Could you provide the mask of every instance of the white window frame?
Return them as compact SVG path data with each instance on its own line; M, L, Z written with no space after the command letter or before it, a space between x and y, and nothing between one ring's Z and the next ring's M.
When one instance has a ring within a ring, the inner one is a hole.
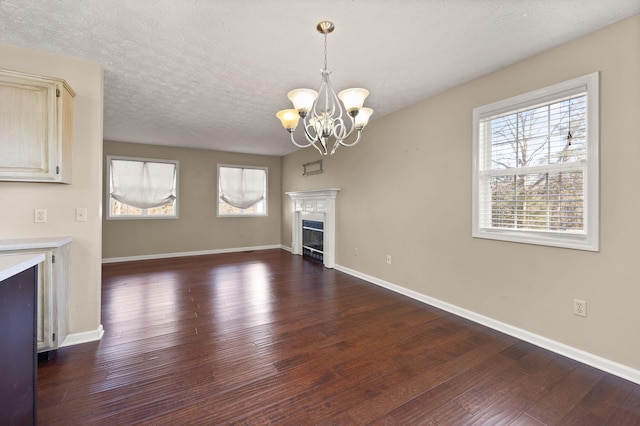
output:
M269 176L268 167L227 164L218 164L217 167L216 204L216 209L217 217L221 218L238 217L264 217L268 216L268 196ZM226 214L220 212L221 203L220 194L220 169L223 167L229 168L252 169L263 170L265 173L265 178L264 207L264 213L234 213Z
M148 158L133 157L112 155L108 155L106 167L107 177L105 188L106 202L106 220L133 220L148 219L179 219L179 160L172 160ZM175 164L176 169L175 186L175 192L176 196L175 201L174 214L170 215L159 215L155 214L151 215L148 214L148 209L142 209L142 215L111 215L112 207L112 199L110 195L111 189L111 159L144 162L150 162Z
M549 246L592 251L599 251L599 72L590 74L524 94L473 109L473 160L472 183L472 237ZM567 233L547 231L507 229L487 226L488 221L486 217L481 217L481 204L491 197L488 177L490 166L480 163L490 157L482 150L480 139L480 124L484 119L509 112L513 112L545 103L549 103L575 93L586 92L587 97L586 118L587 122L586 157L584 163L584 231L577 233Z

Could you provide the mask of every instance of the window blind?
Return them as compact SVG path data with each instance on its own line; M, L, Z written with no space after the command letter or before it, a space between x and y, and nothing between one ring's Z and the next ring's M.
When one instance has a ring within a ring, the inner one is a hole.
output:
M116 200L131 206L144 209L163 206L172 203L176 198L176 163L170 163L117 159L111 159L110 167L111 179L111 188L110 195Z
M219 180L220 198L231 206L242 209L250 208L264 199L266 186L266 173L264 169L232 167L225 167L221 166L219 169Z
M483 191L478 204L481 225L488 228L558 232L585 233L585 179L587 155L587 92L579 92L563 98L514 111L488 116L480 120L480 178Z

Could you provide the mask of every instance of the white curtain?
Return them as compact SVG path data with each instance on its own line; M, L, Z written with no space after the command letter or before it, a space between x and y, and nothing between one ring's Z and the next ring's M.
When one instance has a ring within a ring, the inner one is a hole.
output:
M264 199L265 192L266 174L265 170L261 169L256 169L232 167L219 167L220 191L220 198L231 206L242 209L248 208L256 204Z
M176 164L172 163L149 162L143 161L112 159L110 164L111 176L111 196L118 201L137 208L150 208L163 206L169 204L175 200Z

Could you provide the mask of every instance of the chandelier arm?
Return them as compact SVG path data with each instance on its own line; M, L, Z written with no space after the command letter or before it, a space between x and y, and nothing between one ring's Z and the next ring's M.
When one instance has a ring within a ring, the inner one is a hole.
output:
M344 140L346 139L353 133L354 127L352 127L348 134L343 138L341 139L336 139L333 146L331 153L332 156L336 151L340 145L342 145L348 147L352 147L356 145L359 141L361 136L362 130L363 129L356 129L357 132L357 136L354 142L350 143L345 143Z
M328 86L330 94L331 92L332 102L332 114L333 116L337 108L338 113L336 117L336 119L342 119L343 113L345 112L343 109L342 104L332 86L332 85L330 81L328 81Z
M291 134L291 140L294 145L299 147L301 148L305 148L311 146L312 146L318 150L321 155L327 155L321 148L316 145L315 141L311 141L306 145L302 145L297 143L294 138L293 131Z
M321 72L322 77L318 91L318 97L314 103L311 116L316 117L326 114L333 116L335 112L335 99L337 98L331 84L329 77L330 72L324 68ZM321 111L317 111L320 107Z
M325 69L321 71L323 76L319 90L319 96L315 106L317 106L322 96L324 99L325 110L322 112L327 112L331 117L335 116L336 119L341 118L345 112L339 99L332 85L330 78L330 71ZM314 114L318 115L317 111L314 107Z
M312 136L310 132L309 133L309 128L313 128L313 126L307 122L306 116L305 119L303 121L303 125L305 136L310 143L312 143L317 140L317 138Z
M321 155L327 155L326 148L324 151L314 143L311 143L312 147L313 145L315 149L316 148Z
M301 148L305 148L310 146L313 145L310 141L308 144L304 145L297 143L294 137L294 133L290 131L290 135L292 143L296 146Z
M309 130L309 129L313 129L315 133L316 130L313 125L305 123L304 130L305 136L309 143L310 144L316 146L316 148L318 148L316 144L316 143L320 141L320 136L319 136L316 131L316 136L314 137Z
M306 136L308 140L308 144L304 145L297 143L294 137L294 133L292 132L290 133L291 137L291 140L294 145L301 148L305 148L311 146L312 146L318 150L321 155L327 155L326 150L326 148L324 151L316 144L317 140L315 140L311 139L309 134L306 130L306 127L305 130L305 136Z
M348 132L345 125L344 120L339 116L335 121L334 127L334 131L333 133L336 140L344 140L350 136L354 129L353 122L350 130Z
M333 147L330 153L330 155L333 155L336 151L340 145L339 140L336 140L334 143Z
M359 142L361 135L362 130L357 130L357 136L355 141L351 143L345 143L344 140L337 140L336 143L340 143L339 144L347 147L351 147L356 145ZM349 136L348 134L347 138Z

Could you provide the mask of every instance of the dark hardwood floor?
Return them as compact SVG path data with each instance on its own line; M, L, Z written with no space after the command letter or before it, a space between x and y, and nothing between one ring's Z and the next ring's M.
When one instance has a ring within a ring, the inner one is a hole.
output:
M102 341L59 349L54 359L40 364L38 371L38 418L41 425L107 424L112 425L149 424L175 425L256 424L370 424L405 425L428 424L459 425L477 424L550 425L640 425L640 386L368 283L281 250L265 251L111 264L103 266L102 321L106 332Z

